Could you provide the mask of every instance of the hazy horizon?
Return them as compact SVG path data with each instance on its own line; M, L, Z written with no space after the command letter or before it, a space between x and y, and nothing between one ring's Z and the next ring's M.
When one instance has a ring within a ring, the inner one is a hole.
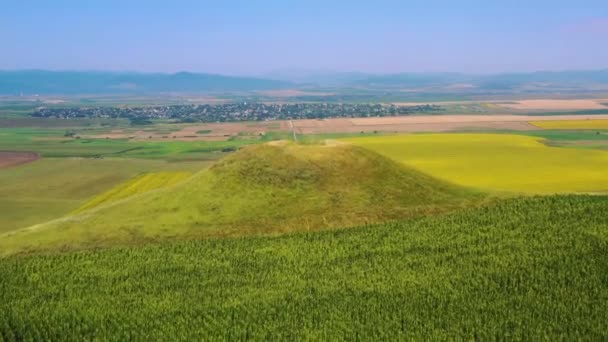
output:
M329 4L319 1L261 1L255 4L245 1L180 1L169 3L158 1L131 1L127 3L114 0L91 3L69 0L51 2L35 1L22 2L8 1L0 14L0 37L5 47L0 55L0 70L32 70L117 71L174 73L179 71L228 75L263 76L280 72L357 72L378 74L440 72L476 74L494 74L520 72L608 69L608 46L601 43L608 35L608 8L603 1L534 1L523 4L488 3L483 1L407 1L380 0L372 2L336 1Z

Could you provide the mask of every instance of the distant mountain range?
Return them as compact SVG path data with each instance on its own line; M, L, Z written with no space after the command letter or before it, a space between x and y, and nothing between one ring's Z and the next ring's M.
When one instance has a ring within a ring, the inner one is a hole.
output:
M225 91L242 91L279 89L293 86L290 82L247 77L237 77L209 74L183 72L172 74L149 73L113 72L48 71L38 70L30 70L26 71L0 71L0 94L101 94L134 93L202 92Z
M574 88L579 89L608 89L608 69L592 71L573 71L518 73L487 75L476 75L456 73L423 73L373 74L354 72L279 72L267 74L262 77L240 77L198 73L182 72L173 74L151 73L116 72L47 71L39 70L17 71L0 71L0 94L9 95L24 94L65 95L76 94L127 94L186 93L256 91L295 88L324 88L415 89L422 91L430 89L450 89L463 92L472 89L507 91L525 88L556 89Z

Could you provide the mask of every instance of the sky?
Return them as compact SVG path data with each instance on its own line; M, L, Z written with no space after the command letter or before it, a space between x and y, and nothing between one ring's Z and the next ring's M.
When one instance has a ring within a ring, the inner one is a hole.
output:
M263 75L275 72L313 71L389 73L406 72L450 72L483 73L523 72L545 70L583 70L608 68L608 1L563 0L458 0L400 0L347 1L339 0L241 0L196 1L76 0L0 0L0 69L102 70L156 72L190 71L237 75Z

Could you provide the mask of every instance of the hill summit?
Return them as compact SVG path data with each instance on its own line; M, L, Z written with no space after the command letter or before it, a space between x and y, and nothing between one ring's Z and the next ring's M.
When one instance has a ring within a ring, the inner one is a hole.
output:
M303 145L288 143L272 143L247 147L223 159L208 169L201 171L182 183L97 207L75 215L0 237L0 250L11 251L82 248L136 243L172 238L191 238L279 233L345 227L405 218L454 209L480 197L464 189L435 179L363 148L345 144Z

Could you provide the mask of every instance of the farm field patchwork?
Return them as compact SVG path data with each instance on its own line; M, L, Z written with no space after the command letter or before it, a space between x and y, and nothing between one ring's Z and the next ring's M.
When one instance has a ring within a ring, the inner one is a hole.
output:
M0 128L0 150L9 151L31 151L39 153L43 157L49 157L60 158L64 157L107 158L127 158L160 159L178 161L201 160L216 160L224 155L223 151L233 150L239 147L264 141L259 137L255 140L237 139L226 141L194 141L190 142L178 141L131 141L127 139L100 139L78 138L65 136L69 131L62 129L16 128Z
M490 191L524 193L604 192L608 190L608 155L605 151L552 147L544 145L541 138L520 135L498 134L415 134L375 137L348 138L344 141L365 147L404 163L438 178L469 187Z
M516 339L564 338L569 339L606 338L605 312L608 308L608 294L603 280L608 224L605 196L567 195L501 200L502 195L608 191L608 152L551 147L558 144L604 144L606 136L589 131L532 130L495 134L421 134L394 136L372 131L360 133L358 125L353 132L298 135L299 145L285 141L259 145L274 139L291 139L290 132L271 132L255 139L237 133L230 141L145 141L64 137L65 130L30 128L0 129L0 145L16 150L41 152L42 160L0 170L0 288L9 290L0 292L0 340L27 339L208 339L491 339L501 335ZM390 120L371 118L379 126L390 128ZM159 127L145 129L162 134Z

